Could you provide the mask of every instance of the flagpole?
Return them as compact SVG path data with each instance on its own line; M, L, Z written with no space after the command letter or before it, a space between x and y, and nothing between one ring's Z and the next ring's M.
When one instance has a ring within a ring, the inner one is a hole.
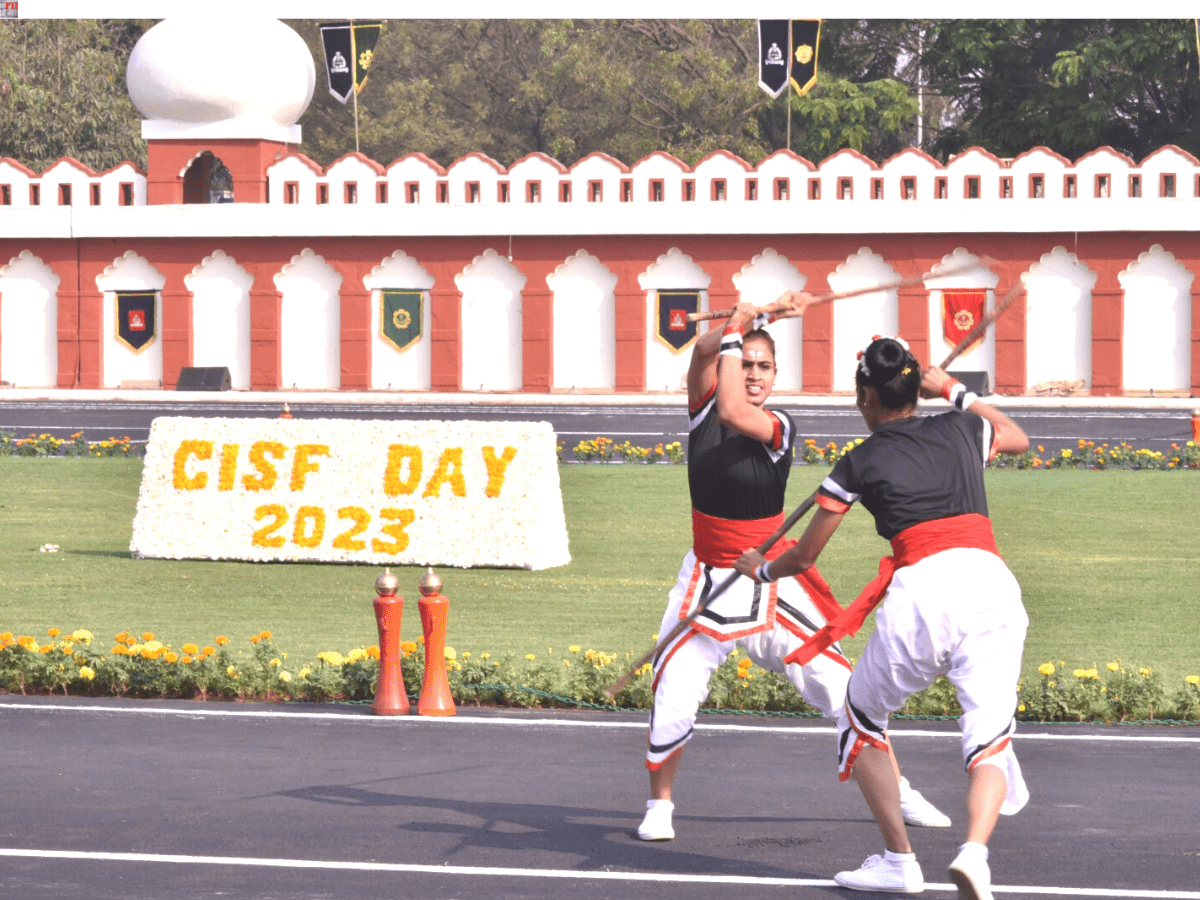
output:
M350 20L350 38L352 58L350 62L350 66L352 77L352 91L354 102L355 149L356 153L359 152L359 133L358 110L357 96L358 92L357 79L357 53L353 20Z
M790 76L787 86L787 132L786 145L788 150L791 151L791 113L792 109L791 98L791 92L792 90Z

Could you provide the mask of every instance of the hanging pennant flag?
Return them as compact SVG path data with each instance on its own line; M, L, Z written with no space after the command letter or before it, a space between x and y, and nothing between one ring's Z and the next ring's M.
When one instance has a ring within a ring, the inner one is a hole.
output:
M116 309L117 338L135 352L139 352L156 337L156 292L116 292Z
M699 290L688 291L657 291L658 310L657 321L657 336L675 352L681 352L697 338L697 323L689 320L688 315L699 311Z
M790 32L788 20L758 20L759 49L759 86L773 98L778 97L787 85L788 79L788 62L790 55Z
M798 93L804 94L816 84L821 19L815 20L791 20L790 82Z
M382 29L382 22L353 23L349 21L323 24L319 26L330 93L342 103L346 103L353 92L360 92L365 85L377 41Z
M955 347L984 317L986 310L987 291L983 289L968 289L964 290L942 290L942 301L943 336L948 345ZM978 339L962 352L968 353L980 344L983 339L982 333Z
M381 294L381 331L383 338L393 345L399 351L403 351L421 339L422 333L422 309L423 291L405 291L383 290Z

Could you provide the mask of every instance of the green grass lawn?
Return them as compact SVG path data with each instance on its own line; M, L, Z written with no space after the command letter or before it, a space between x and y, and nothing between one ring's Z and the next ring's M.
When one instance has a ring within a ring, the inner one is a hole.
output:
M264 629L272 630L275 646L302 661L325 649L344 651L377 642L372 606L377 567L352 565L136 560L128 550L141 472L141 460L0 458L0 631L44 637L47 628L88 628L105 642L120 630L152 631L165 644L206 643L223 633L237 646ZM1189 471L989 471L991 511L1000 548L1021 583L1032 622L1025 657L1026 674L1048 659L1090 667L1119 657L1129 665L1154 667L1172 689L1184 675L1200 673L1197 588L1200 584L1200 476ZM450 604L449 643L458 649L521 654L574 645L637 656L649 647L691 532L684 466L573 465L560 468L572 559L569 565L544 571L439 569ZM889 551L864 510L854 511L821 557L821 570L845 605L875 573L879 556ZM400 567L401 593L406 599L403 639L420 635L416 583L423 569ZM829 470L822 466L794 468L788 506L797 506ZM851 656L860 649L867 630L846 644ZM45 543L59 544L62 553L39 553Z

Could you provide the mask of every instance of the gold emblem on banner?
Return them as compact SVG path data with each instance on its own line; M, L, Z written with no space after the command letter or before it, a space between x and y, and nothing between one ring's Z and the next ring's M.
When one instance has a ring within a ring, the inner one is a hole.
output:
M966 310L960 310L955 315L953 320L955 327L965 332L970 330L975 324L975 318L973 314Z
M396 309L392 317L393 324L399 329L408 329L412 324L412 315L405 309Z
M806 44L798 46L795 52L795 59L802 65L807 65L813 58L814 55L813 46Z

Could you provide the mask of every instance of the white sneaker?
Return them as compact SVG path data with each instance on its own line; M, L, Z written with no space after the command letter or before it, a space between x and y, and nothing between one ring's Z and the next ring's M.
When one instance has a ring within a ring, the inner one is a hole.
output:
M858 870L838 872L834 879L838 885L854 890L867 891L882 891L902 893L921 893L925 886L921 869L913 854L893 854L889 851L887 855L892 857L901 856L900 859L882 857L878 855L869 856Z
M899 783L901 798L901 808L905 824L916 827L939 828L948 828L952 824L950 818L944 814L934 806L909 784L907 778L901 778Z
M637 833L639 838L644 841L665 841L674 839L674 831L672 825L673 802L669 800L652 800L647 800L647 811Z
M967 843L962 846L958 855L949 867L949 876L957 887L959 900L993 900L990 878L990 868L987 861L988 855L986 845Z

